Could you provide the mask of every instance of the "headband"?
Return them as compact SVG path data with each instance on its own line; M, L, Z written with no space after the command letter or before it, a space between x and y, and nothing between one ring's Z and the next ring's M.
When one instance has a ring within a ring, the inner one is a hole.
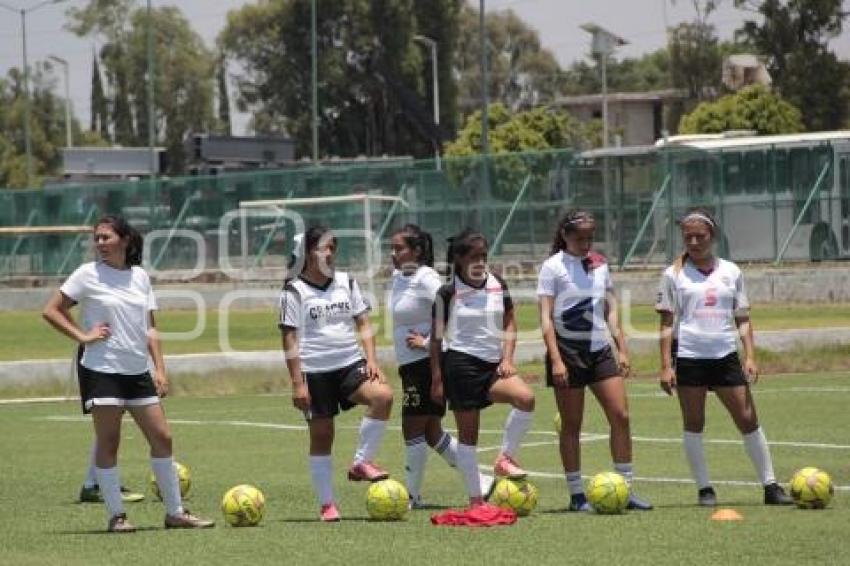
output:
M702 221L706 223L712 227L716 227L715 223L712 219L705 215L701 213L697 212L693 212L686 215L681 221L681 224L691 220L698 220Z

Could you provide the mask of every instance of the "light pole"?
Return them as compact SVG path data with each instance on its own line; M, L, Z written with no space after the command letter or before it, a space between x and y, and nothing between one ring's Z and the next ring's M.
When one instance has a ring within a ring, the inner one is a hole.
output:
M609 141L608 107L607 86L607 59L614 51L618 47L628 44L626 40L594 23L588 23L581 26L581 29L591 34L592 38L591 53L599 58L599 63L601 67L602 93L603 135L603 147L608 147Z
M319 142L318 97L318 58L317 35L317 0L312 0L311 5L311 73L312 95L312 117L311 121L312 131L312 146L313 166L319 166Z
M441 170L440 153L440 144L439 133L440 117L439 94L438 69L438 46L436 41L428 37L421 35L415 35L413 39L419 42L430 48L431 53L432 71L433 110L434 116L434 121L439 138L435 140L435 165L437 170Z
M67 0L45 0L29 8L15 8L7 4L0 2L0 7L13 12L20 14L22 26L22 45L25 106L24 128L25 140L26 164L26 176L27 186L30 187L33 181L32 148L30 125L30 116L31 112L30 107L29 76L27 54L26 23L26 15L35 11L49 4L59 4Z
M71 105L69 79L69 63L65 59L51 54L48 58L62 66L64 71L65 93L65 114L66 136L66 147L70 148L73 147L71 120Z
M152 181L156 178L158 170L158 161L155 146L155 129L154 86L155 74L154 55L153 32L153 22L151 0L147 0L146 52L147 60L147 102L148 124L148 141L150 157L150 176Z

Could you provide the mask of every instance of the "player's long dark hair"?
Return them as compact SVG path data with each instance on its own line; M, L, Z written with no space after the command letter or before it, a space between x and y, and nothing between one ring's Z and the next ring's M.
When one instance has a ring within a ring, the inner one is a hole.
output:
M336 246L337 240L329 227L322 225L314 225L307 229L302 240L302 250L292 250L288 266L289 270L293 269L299 262L299 252L302 259L301 268L297 273L287 276L284 282L284 286L296 277L302 274L306 268L311 252L316 249L320 242L330 234L330 240Z
M490 247L486 238L482 233L470 228L467 228L458 234L448 239L448 246L446 263L449 268L447 279L451 280L453 275L458 272L457 258L464 256L471 250L474 242L478 241L482 241L485 247Z
M681 228L685 221L698 221L703 223L708 229L713 241L719 230L719 226L714 216L707 208L701 207L691 207L678 222ZM679 273L682 269L688 257L688 253L686 249L674 260L673 264L674 272ZM699 217L704 217L708 219L708 223L705 219Z
M407 224L393 234L395 235L402 235L406 245L410 248L417 251L417 262L420 266L423 265L430 267L434 267L434 261L433 240L430 234L421 229L418 225L412 224Z
M560 251L566 249L566 243L564 236L576 230L579 224L584 223L595 223L595 218L591 212L583 209L576 208L568 210L560 219L554 233L553 240L550 251L550 255L554 255Z
M122 239L127 238L128 246L127 244L125 259L125 267L139 266L142 262L143 250L143 238L141 234L127 222L123 216L117 215L107 215L100 218L94 226L95 230L98 226L105 224L109 225L116 234Z

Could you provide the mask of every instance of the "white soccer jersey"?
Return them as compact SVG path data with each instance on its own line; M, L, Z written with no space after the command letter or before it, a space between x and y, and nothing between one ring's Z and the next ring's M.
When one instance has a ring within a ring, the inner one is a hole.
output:
M281 295L280 304L280 328L296 328L298 339L298 354L304 372L326 372L346 367L362 359L363 355L355 334L354 318L368 311L369 307L363 298L356 282L343 272L336 272L324 287L319 287L299 277L288 282Z
M749 307L741 271L733 262L717 258L713 271L705 273L696 268L692 262L688 261L677 274L673 266L667 268L662 276L656 307L656 311L673 313L676 317L677 326L674 335L678 342L677 357L696 359L720 359L736 351L738 333L734 318L748 315Z
M562 250L546 260L539 271L537 295L554 297L552 317L558 339L572 343L583 343L591 351L598 351L609 346L609 335L604 311L606 294L613 289L608 266L603 256L593 253L584 258L574 256Z
M506 284L501 278L493 274L488 274L482 286L476 287L466 284L460 277L455 276L452 283L442 286L437 293L434 316L442 316L446 326L447 348L473 356L485 361L496 363L502 359L502 343L504 332L504 314L514 307Z
M393 335L396 358L399 365L404 365L429 357L428 349L411 349L406 342L407 336L412 332L424 335L430 335L432 307L436 294L442 283L440 276L432 267L421 266L412 275L404 275L399 269L393 272L391 293L389 303L393 324Z
M148 274L139 265L126 269L116 269L103 262L85 263L72 273L59 289L62 293L80 305L82 328L87 332L100 323L108 323L112 332L108 339L87 344L81 362L84 367L103 373L137 375L148 371L148 346L149 312L158 309Z

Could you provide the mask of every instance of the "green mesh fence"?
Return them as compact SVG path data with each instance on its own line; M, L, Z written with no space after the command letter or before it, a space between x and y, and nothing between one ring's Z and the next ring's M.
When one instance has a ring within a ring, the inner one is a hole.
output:
M90 233L74 232L27 234L24 228L88 226L104 213L121 213L146 235L146 266L161 270L189 270L262 273L282 269L289 254L289 241L297 226L270 206L242 214L245 204L253 201L314 198L364 194L400 197L405 204L372 200L367 211L361 202L284 206L308 225L321 223L351 234L341 239L340 266L362 267L368 259L367 240L375 246L372 259L387 264L386 247L392 230L410 221L433 233L438 260L444 254L446 238L468 226L478 227L491 239L493 259L525 269L541 261L548 253L558 216L569 207L589 208L597 217L597 245L616 264L630 266L668 262L681 248L676 220L691 205L710 207L720 221L722 252L738 261L815 260L850 256L850 198L849 151L838 144L821 143L789 147L779 146L714 150L689 148L659 149L653 147L600 150L578 154L568 151L507 154L443 160L439 171L432 160L391 162L142 181L71 185L34 191L0 190L0 277L65 275L92 256Z

